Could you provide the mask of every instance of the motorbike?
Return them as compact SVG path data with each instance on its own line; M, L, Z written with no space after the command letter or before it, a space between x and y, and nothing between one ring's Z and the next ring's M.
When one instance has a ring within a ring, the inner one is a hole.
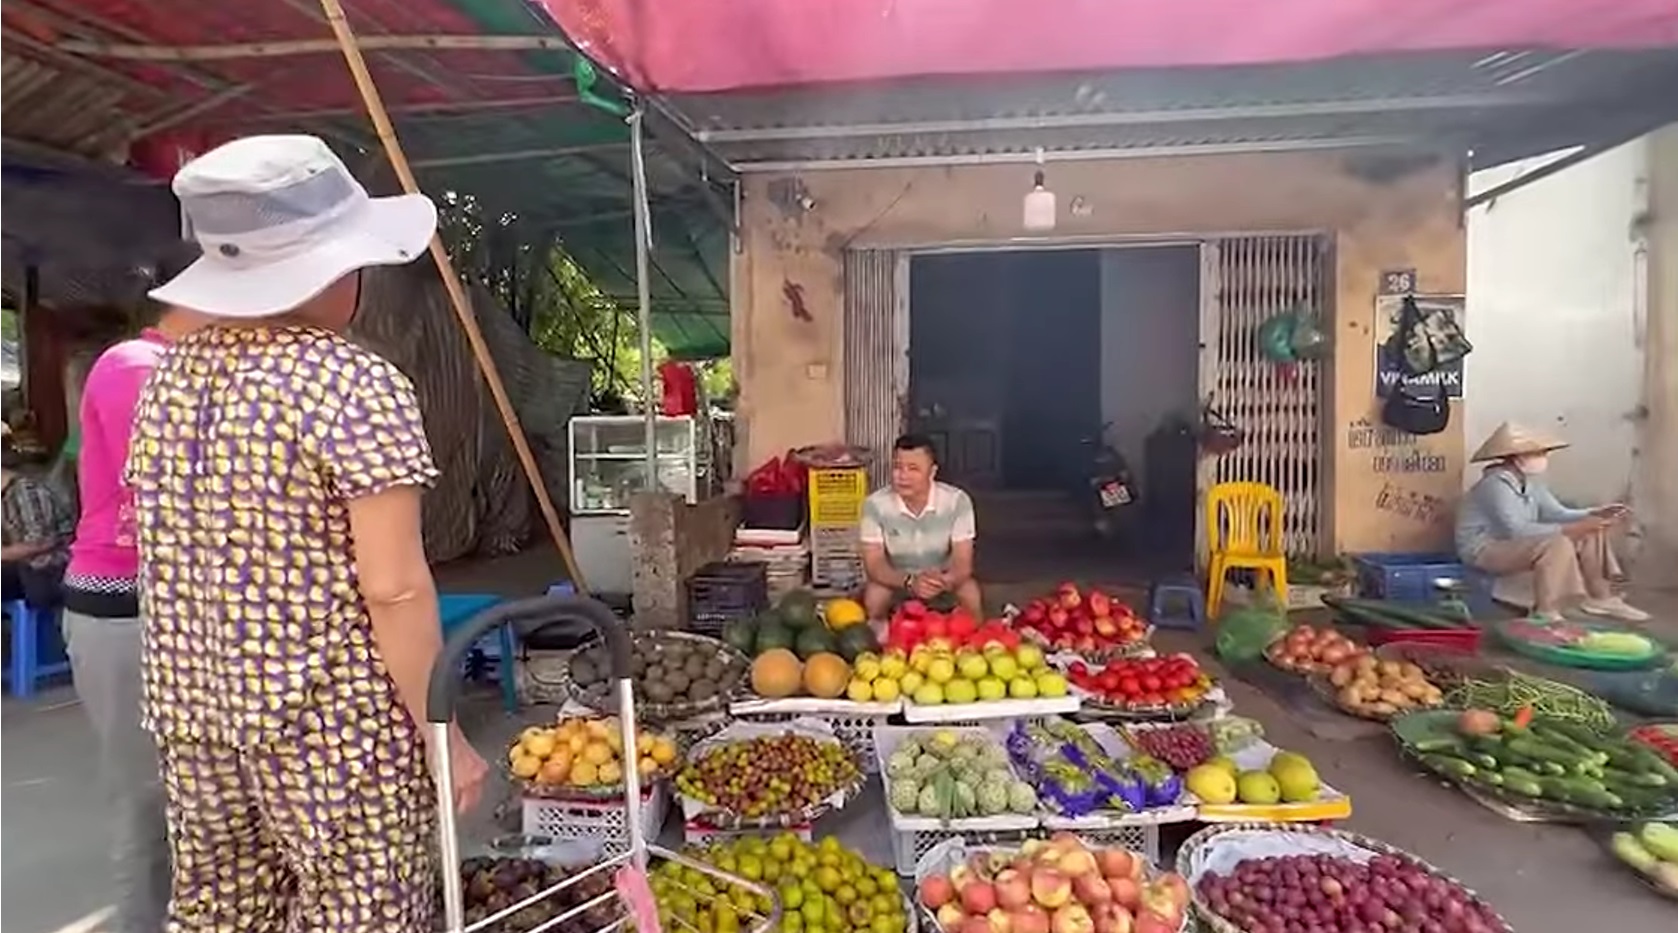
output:
M1135 479L1124 457L1106 438L1112 422L1106 422L1096 434L1081 439L1081 445L1087 456L1087 488L1082 494L1091 509L1094 529L1099 538L1110 540L1119 537L1127 512L1133 511L1139 497Z

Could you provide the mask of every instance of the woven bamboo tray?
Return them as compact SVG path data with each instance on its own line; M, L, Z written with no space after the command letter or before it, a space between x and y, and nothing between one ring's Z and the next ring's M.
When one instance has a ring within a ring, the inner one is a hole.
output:
M637 687L635 705L638 719L645 721L667 721L695 719L726 712L750 665L745 655L717 639L686 632L670 631L653 631L632 634L632 651L639 658L658 652L661 645L683 641L711 652L725 664L725 676L718 684L716 693L705 701L660 703L646 699L642 691ZM590 709L608 713L616 713L617 697L609 681L585 687L576 683L571 676L572 664L577 655L596 646L597 640L582 646L554 666L553 675L558 678L569 699Z
M1190 883L1192 910L1204 929L1219 933L1247 933L1243 928L1210 910L1198 891L1196 867L1198 860L1206 854L1207 848L1225 834L1240 832L1282 833L1335 840L1375 853L1400 857L1410 861L1437 877L1460 888L1469 895L1475 904L1488 910L1499 925L1497 929L1505 933L1514 933L1513 928L1482 898L1468 886L1417 856L1376 839L1351 832L1303 824L1249 823L1230 823L1207 827L1195 833L1179 849L1174 869Z

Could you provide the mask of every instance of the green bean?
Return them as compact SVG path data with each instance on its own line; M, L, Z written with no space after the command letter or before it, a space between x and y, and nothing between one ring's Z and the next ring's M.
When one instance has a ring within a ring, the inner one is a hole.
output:
M1547 719L1574 722L1597 729L1613 728L1615 721L1611 709L1601 700L1570 685L1512 672L1508 679L1496 682L1469 680L1452 691L1448 701L1454 706L1488 708L1509 716L1524 707L1530 707L1535 714Z

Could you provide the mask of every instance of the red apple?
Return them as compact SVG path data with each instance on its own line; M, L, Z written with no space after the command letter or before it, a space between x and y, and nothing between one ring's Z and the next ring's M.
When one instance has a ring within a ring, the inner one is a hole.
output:
M1114 903L1107 903L1101 905L1093 911L1095 926L1095 933L1132 933L1134 918L1130 911Z
M1054 606L1047 610L1045 621L1048 626L1057 630L1066 628L1069 624L1070 618L1068 611L1060 606Z
M1031 879L1031 891L1034 902L1047 909L1054 910L1068 903L1071 897L1071 884L1067 877L1057 870L1050 868L1043 868L1033 872Z
M1094 622L1095 629L1095 633L1105 638L1113 638L1117 636L1119 632L1118 624L1109 618L1105 617L1097 617Z
M1173 887L1155 882L1145 885L1142 890L1141 901L1142 912L1152 912L1168 919L1175 918L1181 920L1182 909L1178 902Z
M1135 879L1125 876L1108 876L1107 880L1112 894L1113 902L1133 912L1137 910L1141 904L1142 890L1140 885Z
M1011 933L1012 920L1008 912L999 908L994 908L985 914L991 933Z
M949 874L949 879L955 891L959 893L963 888L977 879L969 866L965 864L961 864L954 867Z
M1059 605L1068 610L1080 607L1083 603L1083 597L1075 583L1067 582L1060 585L1055 594Z
M919 896L922 904L931 910L936 911L953 900L955 894L954 887L946 875L931 875L924 879L919 886Z
M1177 933L1181 926L1181 919L1174 921L1150 911L1145 911L1136 915L1132 933Z
M994 886L987 882L975 880L959 890L959 897L962 908L968 914L985 915L997 907L997 898Z
M1099 878L1098 866L1094 855L1084 848L1080 847L1075 849L1063 850L1057 865L1058 869L1070 877L1076 878L1087 874Z
M1092 589L1087 595L1086 599L1091 615L1098 618L1105 618L1110 616L1113 606L1111 598L1101 591Z
M1139 879L1142 863L1135 855L1123 848L1112 848L1100 851L1097 855L1098 865L1102 874L1110 880L1116 878L1126 878Z
M1082 904L1070 903L1055 910L1052 915L1051 927L1052 933L1094 933L1094 921L1087 909Z
M968 916L961 920L957 933L991 933L989 920L983 916Z
M1185 910L1191 898L1190 890L1185 880L1180 875L1173 873L1165 873L1153 882L1153 886L1163 890L1168 893L1179 912Z
M1051 920L1047 912L1035 904L1030 904L1010 913L1011 933L1050 933Z
M997 901L1000 906L1011 911L1018 910L1031 903L1031 894L1029 876L1012 868L1007 868L999 872L994 883Z
M1074 875L1073 881L1073 892L1077 901L1089 907L1107 903L1112 900L1113 892L1107 881L1100 874L1092 873Z
M938 909L935 916L941 929L953 932L963 923L965 916L958 904L951 902L944 905Z

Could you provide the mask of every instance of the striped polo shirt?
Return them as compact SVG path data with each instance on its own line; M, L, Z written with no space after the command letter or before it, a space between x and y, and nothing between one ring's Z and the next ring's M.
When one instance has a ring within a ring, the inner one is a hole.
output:
M917 515L911 512L899 495L889 487L876 491L864 501L859 536L864 545L882 545L892 566L907 573L943 568L949 561L953 543L974 540L976 536L975 513L970 497L959 488L935 481L925 509Z

